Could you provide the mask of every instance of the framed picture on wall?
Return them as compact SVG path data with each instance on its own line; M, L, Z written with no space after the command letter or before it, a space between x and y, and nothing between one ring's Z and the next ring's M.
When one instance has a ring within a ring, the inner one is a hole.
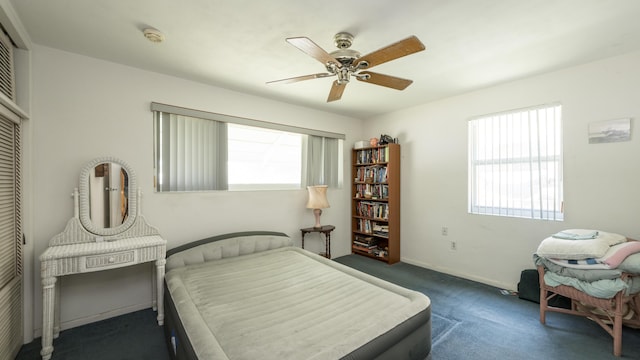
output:
M588 132L590 144L605 143L627 141L629 141L631 137L631 118L625 118L623 119L610 120L593 122L589 124Z

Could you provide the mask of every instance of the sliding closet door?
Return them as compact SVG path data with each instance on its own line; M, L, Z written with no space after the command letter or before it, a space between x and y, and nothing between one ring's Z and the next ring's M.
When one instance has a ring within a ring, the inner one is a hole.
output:
M0 115L0 359L14 359L22 344L23 329L22 308L22 250L20 206L20 125Z

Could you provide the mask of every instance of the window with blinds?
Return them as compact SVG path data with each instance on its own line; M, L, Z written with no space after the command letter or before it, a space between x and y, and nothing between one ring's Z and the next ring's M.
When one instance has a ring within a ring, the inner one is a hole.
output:
M183 108L153 102L151 108L154 113L154 155L156 192L171 192L226 190L271 190L300 189L308 185L325 185L338 188L342 186L342 156L344 135L309 129Z
M561 104L547 105L483 116L470 120L468 125L469 143L469 213L480 214L551 220L563 220L562 157L562 127Z

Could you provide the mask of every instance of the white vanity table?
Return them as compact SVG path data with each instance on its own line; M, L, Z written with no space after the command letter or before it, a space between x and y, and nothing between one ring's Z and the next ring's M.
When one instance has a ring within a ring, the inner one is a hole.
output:
M51 359L53 349L53 339L59 336L60 293L59 286L56 286L57 278L61 276L107 270L149 262L154 262L152 281L152 299L153 309L157 311L157 324L162 325L164 320L163 297L163 287L165 267L166 243L155 227L149 225L140 213L140 194L136 186L135 174L125 162L111 157L105 157L92 160L81 170L79 189L74 191L74 217L70 219L64 231L51 239L49 246L40 257L43 292L43 328L41 353L43 360Z

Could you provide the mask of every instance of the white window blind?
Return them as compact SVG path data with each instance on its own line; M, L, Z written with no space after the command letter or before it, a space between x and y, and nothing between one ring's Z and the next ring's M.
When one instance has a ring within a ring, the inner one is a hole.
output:
M307 167L306 174L306 185L326 185L337 188L342 187L342 178L343 160L341 155L343 150L342 147L343 142L337 139L314 136L308 136L306 149L307 151L307 159L306 163L311 165Z
M563 220L562 161L562 128L561 105L553 104L483 116L470 120L468 125L469 145L469 213L551 220Z
M226 123L161 112L157 112L155 121L156 143L156 188L160 191L192 191L223 190L228 188L227 181L227 130Z

